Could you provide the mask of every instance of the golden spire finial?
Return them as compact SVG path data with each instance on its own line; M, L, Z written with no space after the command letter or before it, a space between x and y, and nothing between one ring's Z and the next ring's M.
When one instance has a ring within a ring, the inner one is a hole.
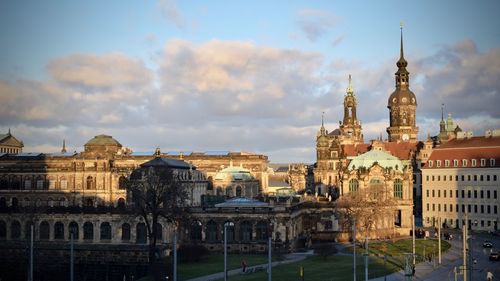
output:
M349 83L348 81L348 89L347 87L346 91L348 95L352 95L353 91L352 83L351 74L349 74L348 79Z
M401 19L400 24L400 28L403 29L403 21Z

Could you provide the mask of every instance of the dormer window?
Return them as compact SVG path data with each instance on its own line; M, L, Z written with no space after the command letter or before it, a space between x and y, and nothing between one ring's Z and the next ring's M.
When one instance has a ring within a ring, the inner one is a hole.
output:
M454 161L453 159L454 167L457 167L459 162L459 161L455 159Z
M436 160L436 167L441 167L441 160Z
M428 166L431 167L433 166L433 161L431 160L428 161Z
M495 159L491 158L490 161L490 166L493 167L495 166Z
M477 160L476 159L472 159L471 161L472 163L471 164L474 168L477 164Z
M480 159L480 163L481 167L482 167L486 166L486 159Z
M467 163L468 165L467 161L468 163L467 159L463 159L462 162L462 167L467 167Z
M450 163L450 160L445 160L445 167L449 167Z

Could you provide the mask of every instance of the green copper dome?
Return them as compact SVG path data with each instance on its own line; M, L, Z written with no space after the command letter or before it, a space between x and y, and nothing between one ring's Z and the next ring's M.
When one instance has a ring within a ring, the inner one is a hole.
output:
M386 152L377 150L372 150L365 153L355 157L351 160L348 166L348 170L356 169L361 167L370 168L374 163L378 163L381 167L386 168L393 168L391 169L402 171L404 166L403 162L396 157Z

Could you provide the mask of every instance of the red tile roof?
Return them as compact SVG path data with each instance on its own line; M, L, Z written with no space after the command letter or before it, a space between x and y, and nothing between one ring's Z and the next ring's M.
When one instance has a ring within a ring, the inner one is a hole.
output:
M483 168L500 167L500 137L471 137L473 138L458 139L454 139L449 142L438 147L434 148L426 164L423 168L426 169L454 168ZM481 159L485 159L485 165L481 167ZM444 161L449 159L449 165L447 168ZM476 165L472 166L472 159L476 159ZM463 159L467 160L466 166L463 166ZM437 160L441 161L440 167L437 167ZM454 160L458 160L458 165L455 166ZM429 167L429 161L432 161L432 167ZM490 159L494 159L494 163L490 163Z
M384 149L392 155L402 160L409 160L412 152L416 151L420 143L418 142L383 142ZM349 157L356 156L364 153L368 151L372 148L372 144L348 144L343 146L343 150L346 156Z

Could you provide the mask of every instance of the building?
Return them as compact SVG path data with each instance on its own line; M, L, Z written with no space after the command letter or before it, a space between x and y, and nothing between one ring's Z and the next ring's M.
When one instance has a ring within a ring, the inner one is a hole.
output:
M10 129L9 130L7 134L0 134L0 154L6 153L13 154L17 154L22 152L22 147L23 149L24 145L22 141L20 141L11 134Z
M499 229L500 214L499 212L500 202L499 198L500 194L499 184L500 178L500 130L486 131L485 136L473 137L471 133L459 132L456 138L433 148L426 163L422 168L423 188L423 220L425 226L437 226L440 218L444 227L460 228L466 223L470 229L488 231Z

